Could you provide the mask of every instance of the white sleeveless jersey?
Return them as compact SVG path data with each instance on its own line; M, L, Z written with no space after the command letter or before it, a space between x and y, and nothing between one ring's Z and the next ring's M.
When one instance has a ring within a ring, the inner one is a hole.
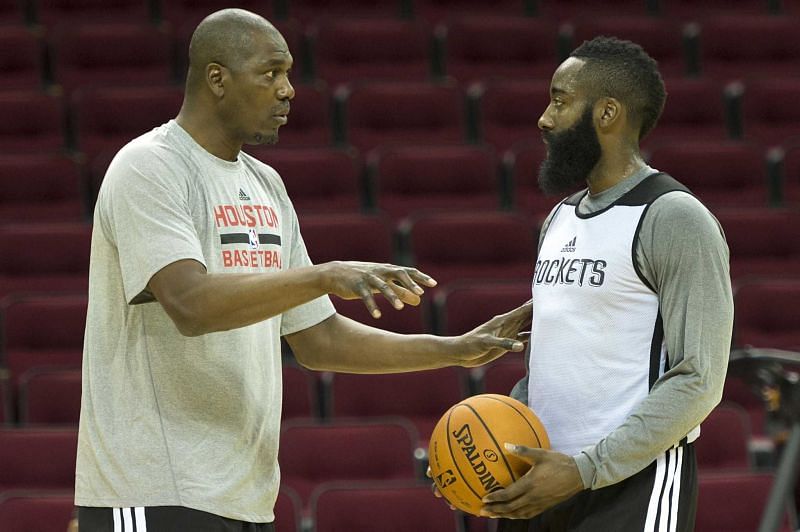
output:
M553 215L540 249L533 281L533 319L529 374L528 401L547 429L553 450L574 456L585 447L594 445L620 425L647 395L654 382L664 372L667 359L657 295L637 271L635 257L637 232L647 207L658 196L672 190L686 190L666 174L653 174L605 210L586 215L577 213L577 206L585 193L579 193L564 201Z

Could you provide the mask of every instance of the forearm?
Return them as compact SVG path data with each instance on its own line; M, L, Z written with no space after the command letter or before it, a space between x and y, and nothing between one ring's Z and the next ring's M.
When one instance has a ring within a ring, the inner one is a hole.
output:
M177 270L173 272L166 271L172 264L157 274L167 276L160 281L171 283L171 291L160 291L151 281L151 288L182 334L192 336L242 327L268 319L325 294L322 270L324 266L314 266L273 273L243 274L208 274L200 268Z
M359 373L384 373L403 372L432 369L459 364L454 352L457 347L454 338L423 334L403 335L375 328L337 314L317 325L286 337L297 359L301 364L314 370Z

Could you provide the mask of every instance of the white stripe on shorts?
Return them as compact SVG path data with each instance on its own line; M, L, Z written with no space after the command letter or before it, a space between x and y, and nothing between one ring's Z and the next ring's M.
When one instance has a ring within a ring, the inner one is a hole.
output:
M121 509L117 508L112 508L113 524L113 532L123 532L121 520Z
M647 511L644 532L675 532L677 528L677 517L680 495L682 465L683 459L683 446L676 446L666 451L664 455L660 456L656 459L656 471Z
M131 508L123 508L122 511L124 527L124 532L134 532L133 521L131 510Z

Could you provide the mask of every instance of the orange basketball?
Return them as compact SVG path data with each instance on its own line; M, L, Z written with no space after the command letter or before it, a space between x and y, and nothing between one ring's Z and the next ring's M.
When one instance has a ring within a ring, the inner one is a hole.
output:
M432 477L440 493L455 507L470 514L478 515L482 506L481 499L488 493L505 487L517 480L528 471L531 465L505 450L504 443L511 443L530 447L549 448L550 444L546 431L537 416L524 404L510 397L496 394L484 394L468 398L451 407L438 422L431 435L429 447L429 463Z

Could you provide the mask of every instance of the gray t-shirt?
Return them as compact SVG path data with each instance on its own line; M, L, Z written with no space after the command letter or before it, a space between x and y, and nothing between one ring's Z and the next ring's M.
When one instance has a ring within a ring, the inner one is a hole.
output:
M693 431L720 400L730 351L733 316L733 304L729 270L729 253L720 224L697 199L685 193L666 193L654 201L642 220L635 256L639 269L658 295L670 368L655 384L650 393L627 420L595 445L584 450L575 457L586 488L600 488L620 481L636 473L654 461L657 456ZM577 208L580 213L592 213L605 209L657 170L646 167L634 175L599 194L585 196ZM527 402L527 376L514 387L511 396ZM543 225L542 238L552 216L552 212Z
M145 288L153 275L169 264L185 258L203 263L209 273L267 273L311 265L298 226L298 220L278 174L273 169L242 152L236 162L223 161L204 150L174 120L130 142L115 157L108 170L96 205L91 250L89 300L83 360L83 389L76 477L75 504L83 506L122 507L178 505L251 522L271 522L280 481L277 460L282 395L280 336L308 328L331 316L335 311L327 295L267 320L237 329L191 337L182 336L164 310Z

